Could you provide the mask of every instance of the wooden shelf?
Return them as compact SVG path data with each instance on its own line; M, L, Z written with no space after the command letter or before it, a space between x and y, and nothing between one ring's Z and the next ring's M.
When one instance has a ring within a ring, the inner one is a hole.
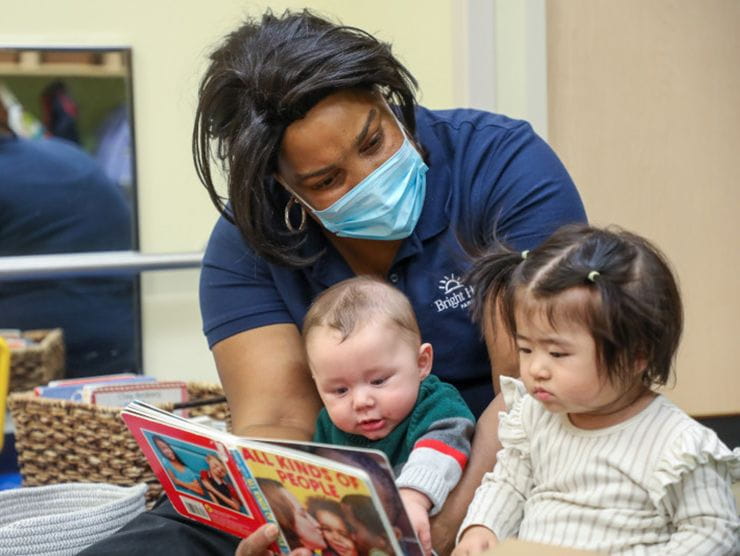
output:
M125 62L125 51L73 51L45 50L38 50L10 50L0 51L0 75L13 76L19 75L28 76L71 76L94 77L126 77L128 73L127 66Z

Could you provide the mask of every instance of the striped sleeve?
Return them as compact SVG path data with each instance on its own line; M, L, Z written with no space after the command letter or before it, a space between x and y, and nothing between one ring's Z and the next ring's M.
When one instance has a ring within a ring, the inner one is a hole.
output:
M669 444L656 468L655 475L659 487L654 495L657 503L670 517L674 529L666 546L666 554L740 554L740 521L731 487L732 481L740 478L740 448L730 451L713 432L684 416L683 421L690 423Z
M487 527L501 540L517 535L523 516L524 503L528 497L534 483L528 438L522 420L524 397L523 387L516 381L502 379L501 385L508 411L499 414L499 438L503 446L497 455L497 461L493 471L485 475L476 493L458 533L458 541L465 529L475 525Z
M669 486L667 490L666 502L673 512L672 520L675 528L668 544L664 546L665 554L678 555L719 554L740 554L740 525L734 499L727 477L727 463L714 462L699 466L683 476L680 482Z

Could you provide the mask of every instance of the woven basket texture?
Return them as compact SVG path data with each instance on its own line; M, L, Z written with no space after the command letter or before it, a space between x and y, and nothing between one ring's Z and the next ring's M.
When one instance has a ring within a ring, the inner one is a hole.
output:
M18 463L24 486L33 486L72 482L97 482L126 486L144 482L148 484L147 501L151 504L163 492L143 453L120 417L120 409L63 400L36 397L32 392L12 393L8 398L8 404L15 426L15 446L18 453ZM204 400L224 395L220 385L190 382L188 386L189 401ZM189 416L206 415L216 419L229 421L228 405L224 402L199 406L188 410ZM173 404L161 404L162 409L171 410Z
M33 340L36 344L22 348L11 350L9 392L16 392L28 390L63 376L65 365L65 347L62 328L47 330L29 330L22 333L23 337Z

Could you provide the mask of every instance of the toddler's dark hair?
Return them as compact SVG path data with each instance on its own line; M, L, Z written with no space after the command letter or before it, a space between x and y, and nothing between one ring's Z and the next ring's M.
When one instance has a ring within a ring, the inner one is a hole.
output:
M591 332L596 345L597 355L609 379L618 384L627 384L633 380L634 361L645 361L641 379L646 386L666 384L670 376L683 327L683 310L677 283L666 259L659 249L646 239L615 227L601 229L580 224L562 227L540 246L528 252L514 252L500 244L476 259L467 281L474 289L473 316L476 321L483 322L484 312L490 311L495 319L493 300L500 302L503 330L516 337L516 311L543 311L553 328L567 322L581 324ZM587 295L571 296L559 295L575 287Z

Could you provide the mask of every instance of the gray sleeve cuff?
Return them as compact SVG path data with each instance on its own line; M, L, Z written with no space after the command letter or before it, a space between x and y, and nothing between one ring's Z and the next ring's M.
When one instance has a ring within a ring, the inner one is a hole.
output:
M430 515L434 515L439 512L446 499L448 494L451 489L451 485L445 481L443 477L438 470L423 465L410 466L407 464L403 469L396 481L398 488L410 488L418 491L427 496L430 500L432 504L430 511Z
M426 495L433 504L429 515L434 515L440 511L450 491L458 482L462 474L462 470L458 462L453 458L431 449L422 447L413 449L396 482L398 488L412 488Z

